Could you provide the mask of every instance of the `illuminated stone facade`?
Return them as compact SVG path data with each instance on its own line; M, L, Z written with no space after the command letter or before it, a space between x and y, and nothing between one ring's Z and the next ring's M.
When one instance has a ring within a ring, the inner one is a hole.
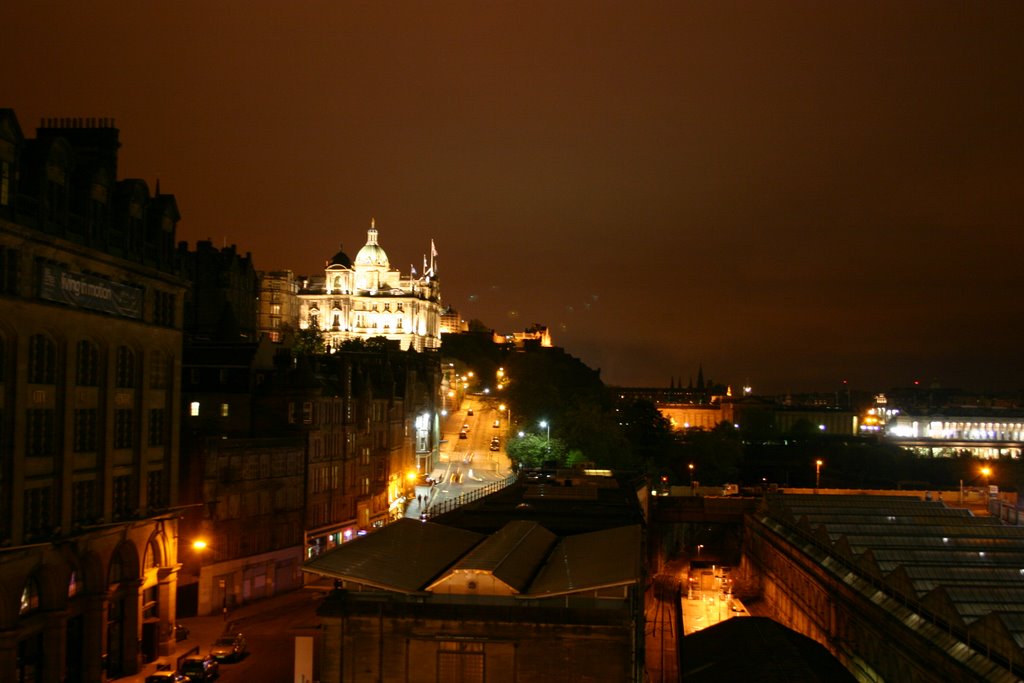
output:
M436 252L432 242L429 262L424 258L424 273L405 276L391 267L385 251L378 243L378 232L371 222L366 244L358 251L354 262L341 250L326 265L323 276L310 278L299 293L299 329L315 327L322 331L328 350L338 349L344 341L380 337L398 341L402 349L421 351L440 347L442 309L440 287L437 278Z

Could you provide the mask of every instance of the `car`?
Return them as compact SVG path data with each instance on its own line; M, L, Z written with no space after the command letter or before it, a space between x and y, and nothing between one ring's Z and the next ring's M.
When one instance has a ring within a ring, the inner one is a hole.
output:
M460 431L459 435L459 439L467 439L468 437L467 432L465 431Z
M495 441L492 441L489 448L490 451L498 451L500 450L500 446L499 442Z
M165 670L159 670L150 675L145 678L145 683L187 683L188 679L185 675L177 671L167 669Z
M245 637L240 633L222 635L215 642L210 651L210 655L220 662L227 661L236 661L242 658L247 652L247 643Z
M500 426L500 420L495 420L493 423L493 427L495 428L499 428Z
M188 638L190 633L189 629L183 625L179 623L175 623L174 630L175 640L179 642Z
M219 665L216 659L209 655L201 656L187 657L181 665L180 672L185 675L190 683L206 683L217 678L219 674Z
M470 407L467 411L467 416L473 416L474 414L474 410L471 408Z

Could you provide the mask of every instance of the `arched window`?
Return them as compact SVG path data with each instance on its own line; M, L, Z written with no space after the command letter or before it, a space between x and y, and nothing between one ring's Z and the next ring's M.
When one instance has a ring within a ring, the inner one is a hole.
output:
M148 569L162 567L162 560L160 546L155 538L149 542L145 567Z
M73 598L79 593L79 582L77 570L72 570L69 578L67 592L68 598Z
M88 340L82 340L78 342L76 349L76 384L80 386L96 386L98 378L99 353L96 345Z
M43 334L31 335L29 342L29 365L28 379L29 383L44 384L54 384L56 373L55 374L56 351L55 345L49 337Z
M135 381L135 354L131 349L125 346L119 346L117 349L116 366L116 386L120 388L130 388L134 387Z
M19 611L19 615L23 616L39 610L39 591L37 581L33 578L28 578L22 592Z

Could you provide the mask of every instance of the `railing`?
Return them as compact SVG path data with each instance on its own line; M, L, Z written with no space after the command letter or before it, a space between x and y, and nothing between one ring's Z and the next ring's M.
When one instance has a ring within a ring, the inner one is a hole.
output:
M471 490L453 499L448 499L438 503L430 503L422 515L424 519L430 517L444 514L503 489L514 483L517 479L514 474L502 480L496 481L482 487Z

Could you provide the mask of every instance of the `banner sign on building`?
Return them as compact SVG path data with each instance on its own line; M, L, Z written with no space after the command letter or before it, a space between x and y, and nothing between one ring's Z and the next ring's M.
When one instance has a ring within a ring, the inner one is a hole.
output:
M142 319L143 289L115 283L93 276L70 272L56 265L43 264L40 280L39 293L41 298L69 305L108 313L124 317Z

